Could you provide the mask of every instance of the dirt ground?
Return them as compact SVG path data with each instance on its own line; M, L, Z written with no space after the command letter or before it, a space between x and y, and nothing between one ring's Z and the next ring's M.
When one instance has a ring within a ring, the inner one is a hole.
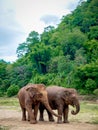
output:
M94 124L89 124L84 122L78 123L80 122L71 122L66 124L62 123L64 124L57 124L55 120L55 122L49 122L47 116L47 114L43 115L45 116L45 120L44 122L38 121L38 123L36 124L31 124L27 121L21 121L21 113L20 109L12 109L8 107L0 107L0 130L6 130L7 127L8 129L9 130L98 130L98 125ZM56 121L56 118L55 119ZM4 126L6 127L3 127Z

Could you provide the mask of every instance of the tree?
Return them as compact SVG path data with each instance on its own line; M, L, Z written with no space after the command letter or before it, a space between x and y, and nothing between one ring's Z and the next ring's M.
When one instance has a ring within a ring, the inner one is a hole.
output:
M87 58L85 50L82 48L78 49L80 50L76 50L74 62L76 66L78 66L85 65L87 62Z
M98 26L92 26L91 25L90 30L88 34L88 37L91 41L91 39L95 39L98 40Z
M29 44L35 45L33 44L38 43L39 43L40 39L39 33L35 31L31 31L33 32L29 33L29 35L27 39L26 38L26 43Z
M14 84L10 86L7 90L7 96L9 97L13 96L17 94L19 90L19 86L18 86Z
M40 37L38 33L39 32L32 31L29 35L26 40L26 42L19 44L19 45L16 51L18 57L20 58L24 56L26 54L31 51L31 47L35 44L39 43L40 39Z
M31 78L32 74L32 70L30 65L19 65L17 66L13 64L12 68L9 70L8 74L10 77L10 85L14 84L19 86L20 88L27 84Z
M7 69L7 65L11 64L4 61L5 60L0 60L0 91L5 92L6 92L6 91L10 84L9 77L8 78L6 67Z
M88 62L96 61L98 58L98 41L93 39L94 40L89 41L85 43L85 46L87 53Z
M52 34L54 31L54 27L53 26L49 26L45 28L43 33L41 35L41 42L45 43L45 45L49 45L50 44L49 39L51 38Z
M73 69L73 64L71 60L70 61L70 56L68 54L65 58L65 56L61 56L58 60L58 65L57 69L58 67L58 72L62 77L66 77L68 73L70 73Z
M32 51L28 56L28 57L32 62L33 64L34 62L34 68L39 72L37 73L42 73L43 74L47 72L46 67L47 69L47 63L50 59L51 55L51 48L50 47L45 45L44 43L39 43L41 44L38 44L34 46L33 45Z
M20 58L24 56L28 51L28 47L27 43L23 42L25 43L19 44L19 45L16 51L18 59L19 58Z
M79 48L84 48L84 43L85 43L87 39L83 33L76 29L77 30L75 30L72 32L67 34L63 40L62 39L62 44L61 44L63 52L65 56L68 55L70 55L70 59L73 60L74 60L76 52L76 50L81 49Z
M90 93L94 91L94 89L97 89L98 85L98 79L97 81L98 77L98 60L95 61L97 62L93 62L85 65L82 65L76 69L75 70L73 73L74 75L74 79L72 83L73 85L74 83L74 87L79 90L83 90L87 92L87 94L89 90Z
M85 85L87 93L89 94L93 92L96 88L96 82L93 80L89 78L88 78Z

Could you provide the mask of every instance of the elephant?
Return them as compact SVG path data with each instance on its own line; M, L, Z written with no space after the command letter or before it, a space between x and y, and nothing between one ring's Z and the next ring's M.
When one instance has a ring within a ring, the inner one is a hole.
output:
M48 94L48 98L50 106L53 110L57 110L58 111L58 115L61 115L61 117L58 117L57 123L67 123L69 122L68 119L69 105L73 106L74 107L75 105L76 109L75 111L73 110L70 112L74 115L76 115L80 110L80 105L79 100L78 98L76 89L70 88L66 88L58 86L51 86L46 88ZM45 108L48 114L49 121L54 121L54 119L50 112L49 112L45 106L41 103L39 107L40 115L39 114L39 119L40 121L44 121L44 119L43 114ZM63 116L64 121L62 122L62 114Z
M46 88L44 84L27 84L27 85L21 88L18 93L18 97L20 105L22 112L22 120L25 121L26 119L26 110L28 113L28 122L29 120L31 124L36 124L37 122L37 116L40 102L42 102L45 106L49 112L57 117L58 117L60 116L56 114L51 108L49 104L48 99ZM34 111L31 110L34 109Z

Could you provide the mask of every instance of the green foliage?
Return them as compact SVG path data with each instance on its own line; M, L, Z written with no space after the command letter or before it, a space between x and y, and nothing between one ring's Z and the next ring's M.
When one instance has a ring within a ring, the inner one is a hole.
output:
M78 49L80 50L76 50L75 58L74 61L76 66L78 66L85 65L87 62L87 57L85 53L85 50L82 48Z
M83 89L79 89L79 93L80 95L84 95L88 94L88 91Z
M70 55L70 59L73 60L74 60L77 49L78 51L80 48L84 48L84 45L83 45L86 41L87 40L85 36L82 32L79 31L81 30L76 29L75 30L67 34L62 41L62 49L65 56L68 55Z
M22 57L26 54L28 50L27 45L26 43L23 43L19 44L19 45L16 51L17 55L17 57L21 58Z
M25 85L30 82L35 83L43 83L46 85L59 85L65 87L71 87L75 88L82 94L87 94L91 93L96 89L98 88L98 12L98 1L96 0L88 0L86 1L80 1L79 5L77 7L72 13L62 17L61 21L57 27L57 28L52 27L54 26L49 26L45 28L43 33L39 35L38 32L32 31L29 34L25 42L20 44L17 49L17 53L18 59L17 61L11 64L12 63L6 63L5 61L1 60L0 61L0 88L1 96L7 91L10 86L14 84L19 86L19 88L23 87Z
M73 70L73 65L71 59L70 61L70 56L68 55L65 57L63 56L58 59L58 65L57 70L58 68L58 73L63 76L65 76Z
M29 81L32 75L32 66L29 64L30 65L26 64L21 63L23 62L17 61L17 63L15 63L12 65L7 67L6 70L7 68L7 73L9 76L10 82L9 86L13 84L15 84L19 86L20 88L27 84Z
M96 87L96 82L95 81L91 79L87 79L86 82L85 86L88 93L92 93L92 92Z
M85 47L87 51L87 55L88 59L87 58L88 62L95 61L98 59L98 41L94 39L89 41L85 44Z
M98 89L96 89L92 92L97 96L98 96Z
M6 75L6 69L7 63L5 61L1 60L0 61L0 78L3 79L4 79L4 78Z
M34 44L39 43L39 39L40 41L38 32L32 31L29 35L27 39L26 38L26 43L32 45L30 44Z
M7 74L7 70L6 69L7 67L10 63L5 62L4 60L0 60L0 89L1 93L7 92L6 91L10 84L9 77Z
M92 26L91 25L90 30L88 34L88 38L90 39L94 39L98 40L98 25L96 26Z
M4 95L4 93L2 92L0 92L0 97L3 97Z
M32 83L36 83L34 84L39 83L47 84L48 80L47 76L43 75L35 74L35 76L29 81Z
M26 38L26 42L19 44L19 45L16 51L18 57L20 58L24 56L26 54L31 51L31 46L37 43L39 43L39 36L38 32L32 31L29 35L27 39Z
M14 84L10 86L7 90L7 96L9 97L13 96L17 94L19 90L19 86L18 86Z
M93 26L94 26L98 25L97 18L98 20L98 13L97 15L98 7L98 3L97 5L98 1L96 0L87 0L87 2L83 2L76 8L71 17L73 16L73 19L71 21L72 25L75 26L79 26L82 32L86 33L90 31L90 27Z
M98 80L98 61L94 62L93 62L89 64L88 64L78 67L76 71L74 73L74 79L73 83L75 88L81 90L81 91L83 94L85 90L86 93L91 93L95 90L93 89L97 89L98 83L97 78Z
M32 47L32 50L29 56L30 59L33 64L34 62L34 68L36 68L37 72L40 73L45 74L47 70L46 69L47 63L50 59L51 53L51 48L49 46L45 46L45 44L43 43L39 43L41 44L37 44L37 45Z
M41 40L44 44L45 42L45 45L49 45L51 43L49 42L53 32L54 32L54 27L53 26L49 26L45 28L44 27L44 31L41 35Z

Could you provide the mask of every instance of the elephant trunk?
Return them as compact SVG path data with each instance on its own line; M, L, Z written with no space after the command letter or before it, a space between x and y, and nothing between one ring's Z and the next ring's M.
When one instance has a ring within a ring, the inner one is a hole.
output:
M61 115L57 115L51 108L49 104L50 103L44 102L43 103L48 111L52 114L57 117L61 117Z
M76 111L72 110L71 113L74 115L78 114L80 110L80 106L79 102L75 103L74 104L75 108L76 106Z

